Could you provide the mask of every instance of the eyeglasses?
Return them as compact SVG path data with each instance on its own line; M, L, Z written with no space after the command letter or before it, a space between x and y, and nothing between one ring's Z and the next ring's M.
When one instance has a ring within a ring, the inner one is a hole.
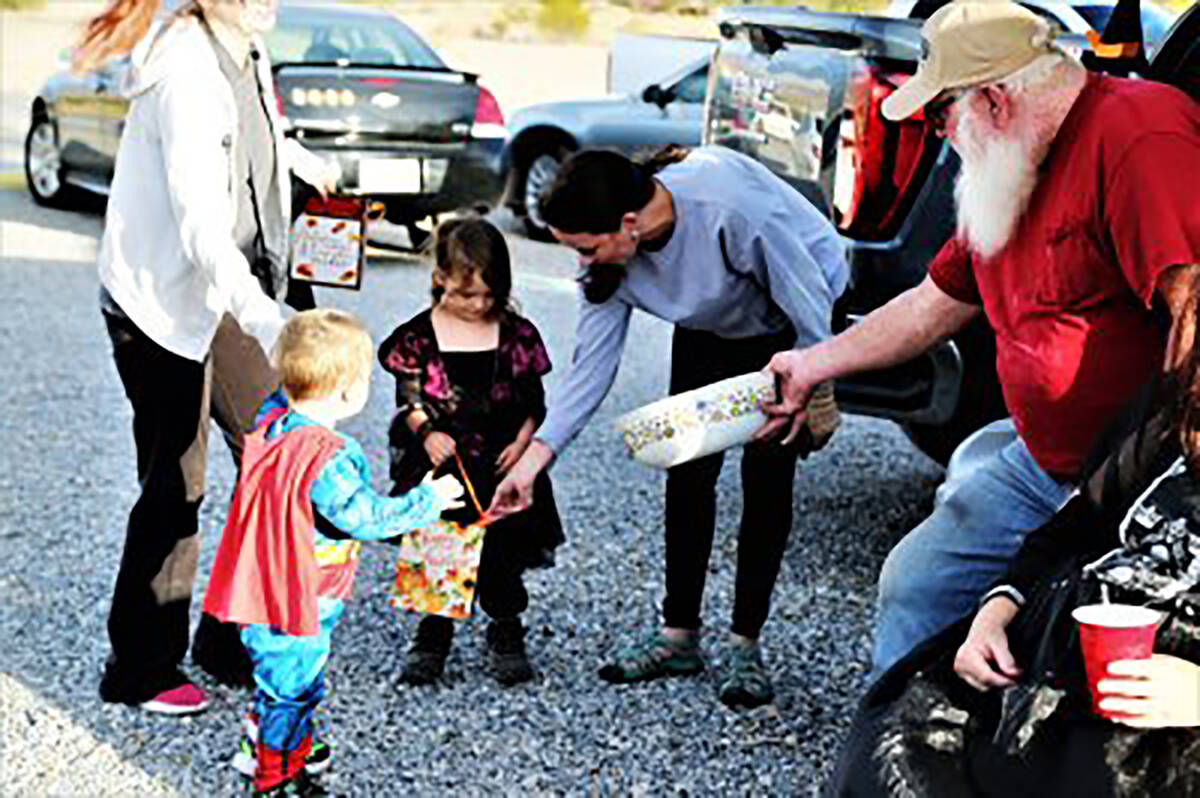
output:
M966 90L947 90L942 92L924 106L924 115L926 120L936 127L940 128L944 126L948 118L951 107L966 94Z

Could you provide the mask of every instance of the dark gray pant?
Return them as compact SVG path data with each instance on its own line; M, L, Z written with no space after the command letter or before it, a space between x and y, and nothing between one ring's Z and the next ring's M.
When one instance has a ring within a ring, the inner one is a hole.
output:
M743 506L738 542L738 557L732 632L756 640L768 614L770 599L792 523L792 491L799 446L784 447L773 442L745 446L741 467ZM714 536L716 485L724 458L721 452L668 469L666 492L666 595L663 607L664 623L672 628L699 629L701 603ZM765 367L771 356L794 346L795 336L791 329L781 333L744 339L725 339L710 333L676 327L673 336L670 394L676 394Z
M173 354L152 341L128 319L104 313L117 368L132 409L140 494L129 516L125 543L107 624L112 648L100 692L105 701L138 703L183 682L179 666L187 649L190 599L199 555L198 512L204 495L209 419L217 422L238 465L240 461L243 433L251 427L256 410L278 382L260 346L228 316L222 320L207 359L201 363ZM223 632L240 653L236 629Z

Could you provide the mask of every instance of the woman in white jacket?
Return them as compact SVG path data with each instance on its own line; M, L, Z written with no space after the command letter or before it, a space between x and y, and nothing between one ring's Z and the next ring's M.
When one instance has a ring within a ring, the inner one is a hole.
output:
M323 193L337 182L337 169L284 138L261 34L274 26L278 0L194 0L168 15L160 15L160 0L116 0L89 24L77 53L76 69L90 69L116 55L132 55L127 90L131 103L117 158L99 260L101 303L119 374L132 407L141 494L131 512L108 623L111 648L100 690L102 699L172 714L194 713L207 707L207 695L179 669L188 644L189 605L198 556L198 511L203 495L209 418L216 420L237 459L257 405L277 383L266 357L284 320L274 296L284 282L291 171ZM224 680L237 680L246 664L236 633L205 617L197 632L192 659Z

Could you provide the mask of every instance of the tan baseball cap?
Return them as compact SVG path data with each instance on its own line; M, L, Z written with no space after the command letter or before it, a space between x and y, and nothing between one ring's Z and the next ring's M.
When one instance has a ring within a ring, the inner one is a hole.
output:
M1045 20L1010 0L964 0L949 3L930 16L922 27L923 55L915 75L883 102L882 111L887 120L898 121L909 117L944 90L997 82L1031 63L1039 57L1055 51L1053 30Z

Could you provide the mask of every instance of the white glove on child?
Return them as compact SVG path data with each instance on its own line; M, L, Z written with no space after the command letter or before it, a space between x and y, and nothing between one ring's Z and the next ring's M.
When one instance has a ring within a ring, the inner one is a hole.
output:
M442 511L461 508L465 506L462 500L464 489L461 483L452 475L446 475L435 479L431 470L425 477L420 484L431 488Z

